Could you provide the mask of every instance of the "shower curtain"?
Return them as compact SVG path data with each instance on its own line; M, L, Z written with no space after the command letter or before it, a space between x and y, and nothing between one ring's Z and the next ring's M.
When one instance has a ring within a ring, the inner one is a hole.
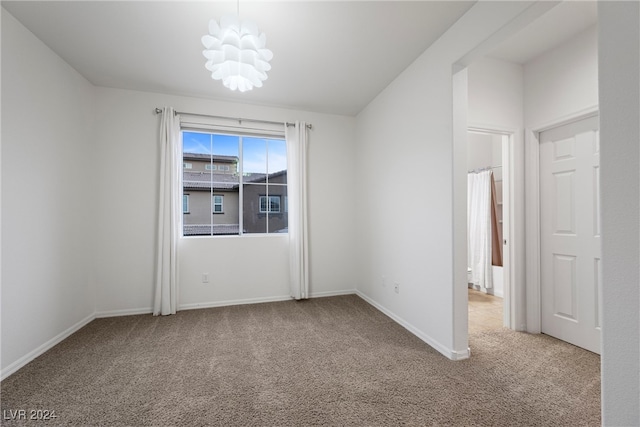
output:
M474 285L486 289L492 287L492 266L491 203L491 177L492 173L489 169L475 173L468 173L468 198L467 209L468 219L467 223L468 249L468 267L471 272L470 282Z

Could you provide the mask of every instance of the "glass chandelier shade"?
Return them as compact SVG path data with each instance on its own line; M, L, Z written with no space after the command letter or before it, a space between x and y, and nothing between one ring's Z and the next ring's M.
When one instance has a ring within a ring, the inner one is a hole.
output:
M222 80L223 84L231 90L243 92L250 90L254 87L262 87L263 81L267 79L267 73L271 68L269 61L273 58L273 54L270 50L265 48L266 38L265 33L260 33L256 24L247 20L240 22L236 16L223 16L219 23L212 19L209 23L209 34L202 37L202 42L205 48L203 54L207 59L205 66L211 73L211 77L215 80Z

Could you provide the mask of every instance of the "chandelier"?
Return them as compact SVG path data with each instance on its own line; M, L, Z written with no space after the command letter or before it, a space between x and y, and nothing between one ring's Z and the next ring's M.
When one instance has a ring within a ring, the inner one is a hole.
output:
M247 20L241 22L237 16L223 16L219 23L213 19L209 22L208 34L202 37L202 42L205 48L203 54L207 59L205 66L207 70L211 71L211 77L215 80L220 80L229 89L244 92L263 85L263 81L267 79L267 73L271 68L269 62L273 57L273 53L265 48L266 38L265 33L260 33L256 24Z

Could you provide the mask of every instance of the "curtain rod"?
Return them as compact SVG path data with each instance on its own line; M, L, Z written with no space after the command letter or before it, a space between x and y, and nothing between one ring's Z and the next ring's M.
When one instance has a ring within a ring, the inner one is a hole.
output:
M239 122L246 121L258 123L275 124L283 124L283 123L287 126L295 126L295 123L289 122L282 122L261 120L231 117L224 116L208 115L204 114L183 112L175 111L175 115L183 114L187 115L203 117L222 119L226 119L235 120ZM159 114L163 111L161 108L156 108L154 113ZM309 129L313 129L312 124L308 124L305 126Z
M479 168L467 171L469 172L467 173L478 173L486 170L502 168L502 165L497 165L499 166L493 166L489 167Z

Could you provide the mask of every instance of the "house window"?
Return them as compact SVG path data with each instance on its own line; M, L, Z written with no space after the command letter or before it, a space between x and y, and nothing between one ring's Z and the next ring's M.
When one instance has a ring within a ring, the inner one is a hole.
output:
M189 194L183 194L183 212L184 214L188 214L189 212Z
M210 236L285 233L288 231L288 216L281 205L283 198L287 196L287 156L286 143L282 136L278 137L271 134L265 136L217 133L203 130L182 129L183 147L183 163L192 162L194 170L183 172L183 195L189 195L189 215L183 215L183 236ZM205 173L196 171L215 170L222 173Z
M280 213L280 196L261 196L259 201L260 205L260 213ZM269 203L266 201L269 200Z
M213 213L223 213L223 196L221 195L213 195Z
M192 163L185 163L187 162L183 163L183 168L186 169L192 169L193 166Z

